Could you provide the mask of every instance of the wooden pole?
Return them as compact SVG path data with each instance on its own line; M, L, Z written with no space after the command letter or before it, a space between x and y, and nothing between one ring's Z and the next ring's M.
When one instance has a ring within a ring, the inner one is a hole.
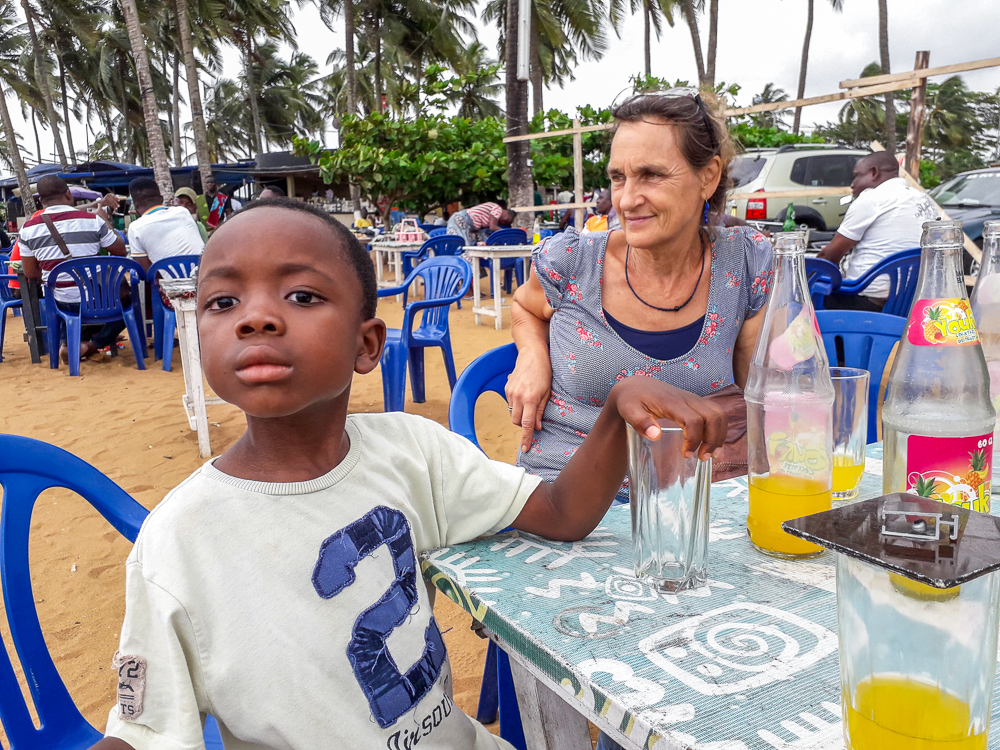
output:
M912 91L911 107L906 138L906 153L904 167L909 174L919 182L919 172L926 86L927 78L921 78L918 85ZM929 51L917 51L914 66L915 70L927 69L929 65Z
M583 167L582 144L582 134L580 131L581 124L579 119L573 119L573 148L574 182L574 202L579 204L583 202ZM582 231L585 218L585 209L578 207L575 211L575 226L578 232Z

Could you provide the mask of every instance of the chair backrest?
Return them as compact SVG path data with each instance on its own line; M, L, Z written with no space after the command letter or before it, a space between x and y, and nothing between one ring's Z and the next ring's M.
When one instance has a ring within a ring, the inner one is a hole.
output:
M412 316L414 311L422 311L420 328L442 328L447 326L450 305L460 300L468 292L472 282L472 270L468 262L461 258L446 256L430 258L415 268L405 282L408 288L417 277L422 279L424 286L424 299L407 304L407 308L404 314L404 335L408 335L412 330Z
M840 288L842 281L842 275L837 265L824 259L814 258L805 258L806 274L812 300L816 310L824 309L824 298L828 295L835 292Z
M838 339L840 343L839 348L843 355L843 366L868 370L870 374L868 436L868 443L877 441L877 420L880 386L887 361L894 346L902 336L906 320L901 317L879 313L845 310L821 310L816 313L825 348L831 365L838 365Z
M486 245L523 245L527 244L527 235L524 229L518 228L504 228L494 232L487 238Z
M165 258L151 265L146 274L147 281L157 290L161 278L189 278L193 276L200 263L202 255L197 254L182 255Z
M429 235L431 231L437 228L437 225L428 223L420 223L419 228Z
M15 651L25 674L31 697L41 725L36 730L18 683L7 649L0 645L0 722L13 750L74 750L88 747L102 737L80 714L57 671L45 643L38 619L31 583L28 552L31 515L38 494L51 487L64 487L81 495L116 529L133 543L148 511L98 470L64 450L32 439L10 435L0 435L0 484L3 488L3 500L0 515L0 570L5 608Z
M921 248L913 248L896 253L879 262L858 279L842 283L841 293L858 294L880 276L887 275L891 284L882 313L889 315L907 317L912 305L919 273Z
M475 429L475 407L480 396L485 393L491 391L506 399L505 390L507 380L515 365L517 357L517 349L515 344L511 343L491 350L478 357L463 372L459 378L453 391L449 406L449 426L452 431L465 437L479 447Z
M463 254L464 241L462 237L458 235L445 235L433 237L427 240L420 249L421 256L427 257L429 252L433 251L436 257L455 256L459 256Z
M7 302L20 299L19 293L9 287L9 282L18 280L16 274L11 273L7 264L9 260L9 254L0 253L0 303Z
M447 227L438 227L431 230L428 234L430 238L438 237L439 236L443 236L447 234Z
M122 310L120 292L123 283L132 284L146 277L142 268L135 260L114 256L94 256L66 260L59 263L50 273L46 283L46 296L51 299L58 280L68 277L79 287L81 298L81 314L83 318L115 314L120 314Z
M544 239L553 236L553 231L550 229L544 228L539 230L539 238Z

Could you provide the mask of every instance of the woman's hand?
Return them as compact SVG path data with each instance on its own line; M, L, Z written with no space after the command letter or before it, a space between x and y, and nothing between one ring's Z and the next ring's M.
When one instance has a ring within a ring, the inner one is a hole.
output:
M696 451L700 459L705 459L724 444L728 429L728 421L725 412L711 401L665 383L654 378L635 376L624 379L614 386L609 397L624 421L651 440L658 440L662 432L657 419L669 419L682 428L684 437L683 450L685 456L693 456Z
M506 384L506 395L511 414L512 423L522 428L520 447L522 452L527 452L530 448L534 430L542 427L542 417L550 395L552 375L552 370L547 349L541 348L526 348L519 351L515 367Z

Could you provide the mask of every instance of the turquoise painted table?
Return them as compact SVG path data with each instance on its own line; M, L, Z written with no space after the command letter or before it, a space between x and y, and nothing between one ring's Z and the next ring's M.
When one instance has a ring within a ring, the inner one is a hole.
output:
M425 578L479 620L509 654L529 750L576 750L590 747L587 718L625 747L636 750L783 750L788 749L843 750L833 554L806 561L781 561L756 552L745 535L748 486L745 477L713 484L708 586L674 595L660 594L633 576L629 507L613 507L593 534L577 543L558 543L515 531L428 553L421 562ZM871 445L860 490L860 499L881 495L881 445ZM1000 749L1000 732L993 732L988 747ZM997 725L1000 703L994 703L993 723Z

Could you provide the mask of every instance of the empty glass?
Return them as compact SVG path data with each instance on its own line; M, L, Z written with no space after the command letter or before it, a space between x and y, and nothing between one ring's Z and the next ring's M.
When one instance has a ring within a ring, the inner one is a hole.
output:
M683 430L670 420L658 420L663 433L658 440L652 441L628 427L629 457L628 472L634 554L635 574L663 592L675 592L703 585L707 579L709 504L712 466L710 458L702 462L697 456L683 457Z
M868 418L868 402L870 374L867 370L843 367L830 367L830 374L834 389L833 424L833 502L855 499L858 495L860 481L864 471Z

